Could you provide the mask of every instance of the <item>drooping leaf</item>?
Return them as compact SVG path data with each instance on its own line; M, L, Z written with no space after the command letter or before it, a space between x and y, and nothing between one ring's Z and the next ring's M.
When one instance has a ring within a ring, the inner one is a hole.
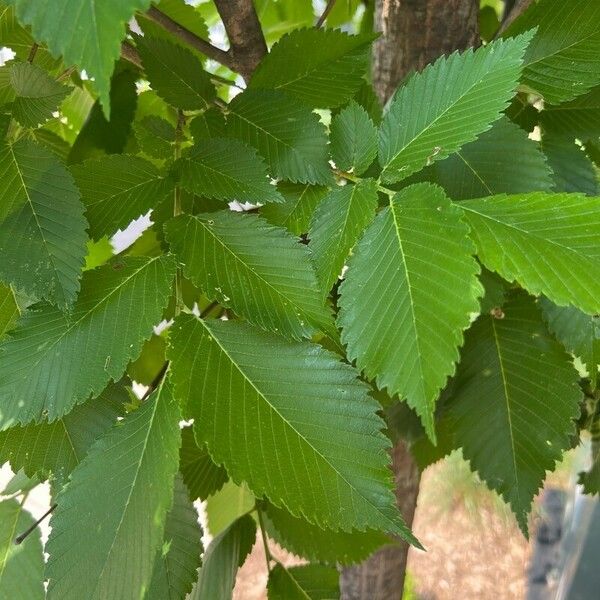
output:
M557 104L577 97L600 83L600 6L596 0L581 0L577 2L565 2L561 0L542 0L530 4L530 8L505 31L504 36L512 36L536 28L535 34L525 53L522 83L528 88L542 95L547 102Z
M170 384L163 382L145 402L94 444L85 458L73 472L69 483L57 496L58 507L53 514L50 524L52 531L46 547L49 557L46 569L49 600L71 597L85 600L121 597L141 598L149 586L157 553L162 543L166 515L173 497L173 482L177 471L180 440L179 407L172 395Z
M211 535L217 536L239 518L253 509L256 502L256 498L244 483L237 485L231 481L227 481L222 488L207 498L206 505L206 510L207 526Z
M312 28L292 31L281 38L262 61L253 75L249 87L253 89L260 88L275 89L284 91L300 99L310 106L323 108L339 106L351 98L361 84L369 63L371 35L363 35L351 36L338 30L316 29Z
M378 202L377 187L375 180L366 179L360 181L355 185L348 185L332 189L315 210L308 235L310 242L311 255L322 291L327 294L339 276L350 251L374 217Z
M20 503L13 499L0 502L0 600L13 600L17 598L27 598L27 600L43 600L45 596L43 582L44 559L39 526L19 545L15 544L15 538L34 524L34 520L30 514L24 510Z
M129 400L125 390L120 384L112 384L100 394L99 398L94 398L81 405L76 407L62 418L52 423L31 424L23 427L13 427L0 433L0 462L9 461L14 471L22 468L28 476L51 473L54 479L61 485L65 482L68 476L82 460L95 440L107 431L124 412L124 403Z
M236 575L239 567L243 564L255 541L256 535L256 525L252 518L247 515L240 518L213 540L206 550L198 581L191 594L189 600L205 600L211 598L222 600L231 600Z
M200 59L192 52L186 48L166 40L137 35L136 40L146 74L153 89L167 102L175 107L186 110L198 110L208 108L216 95L215 88L208 73L204 71Z
M155 561L151 584L148 593L144 596L145 600L183 600L192 589L194 583L197 579L197 570L200 566L202 548L201 537L202 533L198 520L198 514L188 496L188 491L183 483L180 474L175 479L173 502L166 517L163 542Z
M448 57L442 57L419 73L410 78L406 84L398 89L382 122L379 141L379 162L383 169L382 181L392 183L404 179L427 165L446 157L490 128L491 124L500 117L514 93L520 72L521 59L531 35L526 34L510 40L499 40L475 51L470 49L461 54L456 52Z
M478 248L478 255L483 264L509 281L516 281L530 292L537 295L542 293L559 305L571 304L590 314L600 312L600 199L576 194L549 194L538 192L511 196L502 195L464 201L459 204L472 229L471 234Z
M105 235L112 235L119 229L125 229L130 222L146 213L160 202L175 187L172 179L163 177L162 173L150 162L140 157L117 154L89 160L71 167L71 171L80 190L90 226L90 234L93 239L98 239Z
M600 136L600 84L586 94L579 96L571 101L556 105L545 105L540 117L542 126L545 130L549 130L558 135L567 136L572 139L576 137L586 141Z
M378 406L366 393L367 387L357 380L355 371L332 353L308 342L292 342L236 321L203 321L187 315L178 318L173 328L169 356L173 364L176 394L192 417L197 440L205 442L216 462L224 465L234 481L244 480L257 496L266 495L276 505L284 505L294 514L299 514L318 525L342 530L380 528L414 541L398 512L391 491L386 452L389 443L380 432L382 422L376 414ZM349 508L340 512L339 505Z
M319 289L307 247L297 242L286 230L274 227L255 215L240 215L227 210L198 216L180 215L166 225L166 236L172 250L184 265L184 274L209 297L228 307L251 322L264 328L298 339L312 335L319 328L332 330L333 322Z
M227 480L227 473L223 468L215 464L208 453L205 444L201 447L197 444L191 427L182 428L182 444L180 452L180 470L191 499L200 499L205 500L220 489Z
M582 360L586 367L593 387L597 386L600 380L599 368L600 364L600 315L589 315L572 306L558 306L546 298L541 297L540 302L544 318L550 331L567 350Z
M94 79L106 116L110 114L110 102L109 98L110 80L114 65L120 54L121 41L125 36L125 25L133 16L136 10L145 10L150 6L151 0L105 0L100 4L94 0L6 0L7 4L14 6L20 22L30 26L35 39L44 42L54 56L62 55L65 64L70 65L75 64L79 69L83 69Z
M51 152L31 141L22 139L14 144L0 148L0 178L2 184L0 194L0 278L31 295L44 298L62 308L72 305L79 290L79 280L86 253L86 225L79 193L70 174Z
M339 598L339 574L336 568L315 564L286 568L279 562L269 573L268 586L268 600L333 600Z
M174 164L174 172L179 177L181 185L188 191L205 197L228 201L234 200L257 203L278 202L282 199L276 188L268 183L266 166L255 150L236 140L230 139L200 139Z
M295 235L300 235L308 231L311 219L315 209L327 193L327 188L323 186L316 186L308 184L296 184L285 182L278 183L278 189L285 201L281 203L270 203L261 208L260 213L271 223L285 228Z
M497 491L511 506L523 531L527 531L527 518L533 498L543 481L545 474L571 445L569 437L575 430L573 421L578 415L581 396L577 374L569 357L561 346L549 336L533 299L520 292L512 294L502 307L502 316L482 315L468 332L454 389L448 407L448 417L457 445L461 446L465 457L489 487Z
M36 65L26 62L13 64L10 73L11 84L16 94L12 104L12 115L23 127L35 127L51 118L53 112L57 110L59 105L71 90L48 75L46 71Z
M296 98L275 90L250 89L235 97L228 106L227 134L243 141L256 149L269 165L275 177L299 183L326 184L331 182L332 178L328 163L327 138L324 126L310 109Z
M338 324L342 327L342 342L347 345L348 357L382 388L407 400L420 416L429 437L435 440L434 415L436 399L448 376L453 374L464 330L470 325L470 314L478 312L478 298L482 293L477 277L479 268L472 255L474 249L468 238L468 228L461 218L460 212L447 198L439 187L428 184L415 184L396 194L367 230L349 261L346 277L340 288Z
M0 344L0 430L18 423L40 422L43 418L52 422L69 412L74 406L101 392L110 380L119 380L128 362L140 352L143 341L152 335L152 327L160 321L162 312L167 303L175 270L174 261L169 257L164 256L150 259L134 257L116 259L109 264L84 274L81 294L71 313L65 314L48 305L42 304L28 310L10 336Z
M332 120L330 137L332 158L338 168L345 171L352 171L357 175L361 175L373 162L377 154L377 131L373 122L364 108L353 100Z
M18 305L11 287L0 282L0 340L9 331L12 329L20 313Z

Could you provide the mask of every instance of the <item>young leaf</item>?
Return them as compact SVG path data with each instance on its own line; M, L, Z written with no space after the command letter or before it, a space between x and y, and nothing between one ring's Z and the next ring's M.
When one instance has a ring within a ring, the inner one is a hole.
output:
M374 180L367 179L359 181L356 185L350 185L334 188L315 210L308 235L312 257L321 289L326 295L339 276L349 253L367 226L373 220L378 203L377 186Z
M143 158L127 155L112 155L96 159L92 159L71 167L71 171L81 192L83 202L86 207L86 216L90 224L90 234L93 239L99 239L105 235L111 236L119 229L125 229L130 222L144 214L157 205L175 187L172 179L163 177L160 171L151 163Z
M363 82L363 77L367 71L370 53L370 43L374 37L370 35L351 36L338 30L316 29L312 28L292 31L279 40L259 65L250 82L250 89L262 88L282 90L303 101L311 107L325 108L339 106L351 98Z
M559 305L571 304L590 314L600 313L600 199L576 194L549 194L538 192L512 196L503 195L465 201L459 204L472 229L471 234L477 245L479 258L487 268L495 271L508 281L516 281L534 295L542 293Z
M392 183L404 179L434 161L445 158L489 128L507 106L516 89L522 56L531 36L526 34L514 39L497 41L475 51L470 49L461 54L456 52L448 57L442 57L419 73L411 77L406 84L398 89L380 127L379 149L379 162L383 169L382 181Z
M10 80L15 93L15 98L12 104L12 115L23 127L35 127L51 118L53 112L57 110L62 101L70 93L71 89L59 83L54 79L43 69L35 65L26 62L13 64L10 71Z
M210 298L215 299L256 325L298 339L311 336L318 328L334 330L333 322L319 289L307 247L297 242L287 231L271 226L256 215L240 215L227 210L198 216L184 215L175 218L166 224L166 236L172 250L184 265L184 274Z
M79 280L86 253L87 228L79 193L70 174L51 152L28 140L22 139L12 145L7 145L0 149L0 178L3 184L0 193L0 279L33 296L44 298L61 308L69 307L75 299L80 286Z
M472 313L479 312L478 298L482 290L477 278L479 268L472 255L474 249L468 238L468 228L461 218L460 211L449 201L440 188L429 184L417 184L404 189L393 197L389 206L380 213L362 238L349 262L346 278L340 287L338 324L342 327L342 342L347 344L348 357L382 388L387 388L391 395L400 394L419 415L429 437L435 441L434 419L435 403L440 390L454 370L463 336L463 330L469 326Z
M188 49L166 40L143 36L137 36L136 41L146 74L153 89L167 102L175 107L186 110L199 110L208 108L216 95L215 88L208 73L204 71L200 59Z
M581 396L577 374L568 355L547 333L535 302L521 291L512 294L503 306L501 315L482 315L468 332L452 396L448 408L448 416L458 445L462 446L464 455L491 489L496 490L511 506L523 531L527 532L527 516L534 496L543 482L545 474L571 445L570 437L575 431L573 420L578 416Z
M564 2L564 0L541 0L531 4L528 10L505 31L504 36L512 36L536 28L538 28L525 54L522 82L525 86L542 95L547 102L557 104L570 100L586 92L600 82L600 6L596 0L580 0L576 2Z
M361 175L373 162L377 154L377 130L368 114L364 108L353 100L340 113L332 119L330 137L331 145L331 155L334 162L339 169L346 171L352 171L357 175Z
M325 129L317 115L292 96L273 90L258 90L250 89L235 97L228 106L227 135L237 138L255 148L270 166L275 177L301 183L328 184L333 180L328 163L327 140Z
M0 597L4 600L23 598L30 600L43 600L45 596L43 581L44 559L39 527L34 530L20 545L15 544L15 537L34 524L34 520L28 512L24 510L21 504L15 500L0 501Z
M157 324L168 301L175 270L174 260L163 256L149 259L133 257L115 260L105 266L85 273L79 298L70 314L65 314L48 305L39 305L27 311L10 337L0 343L0 430L18 423L41 422L43 418L52 422L69 412L74 406L101 392L110 379L117 380L121 377L129 361L140 352L144 340L150 337L153 326Z
M275 187L268 182L266 166L255 150L236 140L230 139L200 139L174 164L174 172L179 178L182 186L190 192L198 195L225 201L237 200L241 202L263 203L268 202L279 202L283 200Z
M114 64L120 55L121 41L125 36L125 25L133 16L136 10L146 10L150 5L150 0L105 0L100 4L94 0L81 0L74 5L73 0L7 0L7 4L15 7L16 15L21 23L30 26L35 39L45 43L54 56L62 55L64 63L68 65L74 64L80 69L85 69L89 76L93 78L107 118L110 112L109 90Z
M177 471L180 440L179 410L168 383L163 383L144 403L94 444L87 456L73 472L69 483L57 496L57 506L50 523L52 531L46 547L49 557L46 569L49 600L72 597L86 600L121 597L141 598L149 587L157 554L162 543L166 515L173 497L173 482Z
M9 461L14 472L22 468L28 476L51 473L54 479L61 485L65 483L69 475L81 461L94 441L109 429L124 412L124 403L129 400L125 390L120 384L111 384L99 396L75 408L71 412L53 423L31 424L24 427L14 427L0 433L0 462Z
M232 481L227 481L220 490L207 498L206 505L206 514L207 526L209 533L213 536L217 536L239 518L252 510L256 503L256 498L244 483L237 485Z
M286 568L279 562L270 572L267 588L268 592L268 600L327 600L339 598L339 574L336 568L315 564Z
M188 492L179 474L175 479L173 502L166 517L163 544L159 550L155 562L150 588L145 596L145 600L177 600L185 598L192 589L194 583L197 579L197 570L200 566L202 548L201 537L202 533L198 520L198 514L188 496Z
M216 537L210 544L205 553L202 567L199 575L199 579L190 596L189 600L204 600L208 599L231 600L237 570L244 562L256 540L256 525L252 518L246 515L234 522L231 526Z
M206 442L215 462L224 465L236 483L244 479L257 496L265 495L277 505L284 505L294 514L300 514L317 525L346 531L368 527L385 530L415 542L397 510L391 489L386 453L389 443L380 431L383 423L376 413L378 406L366 393L368 388L356 378L356 372L332 353L308 342L292 342L236 321L205 321L186 315L178 318L173 328L169 356L173 364L176 394L193 418L197 440ZM260 444L249 442L259 438ZM340 512L340 505L348 508Z

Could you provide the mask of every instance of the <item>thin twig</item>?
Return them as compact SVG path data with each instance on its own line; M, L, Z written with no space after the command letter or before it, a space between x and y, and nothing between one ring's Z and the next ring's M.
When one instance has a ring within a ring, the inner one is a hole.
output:
M160 384L164 377L168 369L169 365L169 361L166 361L159 372L152 381L143 395L140 399L140 403L143 403L156 389Z
M216 301L212 301L206 308L201 311L200 316L201 319L205 318L213 309L219 305L220 304Z
M267 536L266 534L262 512L260 508L256 507L257 517L258 515L259 526L260 530L265 553L265 557L268 571L270 574L271 568L270 564L273 559L268 544Z
M39 47L38 43L33 43L33 44L30 50L27 60L27 61L32 64L36 54Z
M71 75L76 69L77 68L73 66L66 69L57 77L57 81L59 82L69 78Z
M26 530L18 536L16 537L14 542L16 545L20 545L38 526L42 521L56 509L58 505L55 503L41 517Z
M320 28L324 23L335 4L336 0L328 0L327 4L323 12L317 21L315 26L316 28Z

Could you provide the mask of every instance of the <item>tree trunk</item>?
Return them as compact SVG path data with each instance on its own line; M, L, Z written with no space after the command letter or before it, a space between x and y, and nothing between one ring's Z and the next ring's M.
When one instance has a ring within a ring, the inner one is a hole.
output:
M373 82L376 92L383 103L387 102L403 78L411 71L421 69L441 55L479 44L478 22L479 0L375 0L375 29L383 33L375 44L373 58ZM379 550L360 565L343 569L340 580L342 600L399 600L402 596L409 545L402 543ZM408 525L412 526L419 488L420 473L407 445L401 442L394 447L392 455L398 505Z

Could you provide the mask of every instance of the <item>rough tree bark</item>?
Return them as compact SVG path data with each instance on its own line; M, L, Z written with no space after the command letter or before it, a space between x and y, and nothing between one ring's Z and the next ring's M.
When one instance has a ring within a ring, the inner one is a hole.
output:
M376 92L383 103L387 102L403 78L411 71L418 70L441 55L479 44L478 22L479 0L375 0L375 29L383 33L375 44L373 56L373 82ZM379 550L362 564L343 569L340 581L343 600L397 600L401 598L404 585L408 546L405 542ZM407 446L401 442L394 447L392 455L398 505L408 525L412 525L419 490L420 474Z

